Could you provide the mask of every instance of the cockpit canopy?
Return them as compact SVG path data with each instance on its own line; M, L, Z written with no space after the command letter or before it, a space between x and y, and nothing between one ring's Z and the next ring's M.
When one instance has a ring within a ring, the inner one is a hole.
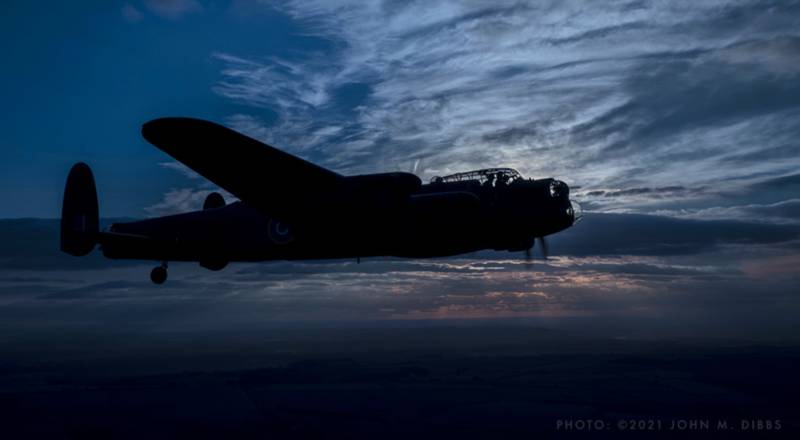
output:
M517 171L511 168L489 168L464 172L443 176L436 176L431 179L431 183L443 183L469 181L476 181L482 183L489 181L502 181L506 183L510 183L515 180L522 179L522 175Z

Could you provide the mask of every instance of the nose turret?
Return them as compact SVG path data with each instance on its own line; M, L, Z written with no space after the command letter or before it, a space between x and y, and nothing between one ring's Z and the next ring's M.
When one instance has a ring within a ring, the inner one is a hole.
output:
M579 203L574 200L569 200L570 205L568 209L568 213L572 219L572 225L578 223L581 219L583 215L582 209Z

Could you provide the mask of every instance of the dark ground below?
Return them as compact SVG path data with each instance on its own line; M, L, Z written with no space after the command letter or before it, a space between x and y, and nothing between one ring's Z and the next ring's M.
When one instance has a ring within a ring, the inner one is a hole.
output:
M0 363L0 414L2 438L333 438L465 438L611 437L712 437L799 438L800 432L800 346L729 341L635 340L579 336L524 326L452 326L376 328L354 326L345 328L294 328L245 333L184 334L63 332L54 338L3 336Z

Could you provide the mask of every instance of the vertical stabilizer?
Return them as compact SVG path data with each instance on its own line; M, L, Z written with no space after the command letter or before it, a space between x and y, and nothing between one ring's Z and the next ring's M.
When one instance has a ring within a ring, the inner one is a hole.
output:
M60 245L62 251L75 256L82 256L91 252L97 244L97 238L99 230L99 219L97 193L93 175L88 165L81 162L75 164L71 169L67 178L63 199L60 230Z

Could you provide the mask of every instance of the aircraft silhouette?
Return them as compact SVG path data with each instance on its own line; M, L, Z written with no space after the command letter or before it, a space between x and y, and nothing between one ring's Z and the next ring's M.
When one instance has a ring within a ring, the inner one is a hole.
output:
M511 168L492 168L438 177L425 184L415 174L399 172L344 176L267 145L213 122L190 118L171 117L152 120L142 126L142 135L147 141L239 199L228 205L219 193L210 193L200 211L114 224L101 232L95 183L90 168L84 162L73 165L67 178L62 207L60 246L69 255L84 256L99 244L106 258L152 260L162 262L151 271L151 280L158 285L166 281L168 261L191 261L211 270L222 270L229 262L354 258L385 256L416 258L451 256L485 249L523 251L529 260L535 240L539 237L544 257L547 253L546 236L568 228L581 218L580 206L569 198L569 187L558 179L525 179Z

